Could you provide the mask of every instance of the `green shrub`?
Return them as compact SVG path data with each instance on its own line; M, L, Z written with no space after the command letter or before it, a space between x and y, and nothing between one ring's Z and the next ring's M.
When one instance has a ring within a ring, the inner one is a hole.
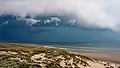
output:
M30 65L25 63L21 63L17 66L20 68L29 68Z

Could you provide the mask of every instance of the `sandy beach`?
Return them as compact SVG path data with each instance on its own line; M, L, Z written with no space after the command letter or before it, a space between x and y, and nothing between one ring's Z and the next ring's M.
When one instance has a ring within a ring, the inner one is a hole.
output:
M120 51L106 51L108 50L104 51L105 50L101 51L100 50L98 51L94 51L96 50L92 51L87 50L89 51L87 51L83 50L85 51L81 50L69 49L64 49L66 50L70 52L79 54L90 57L100 60L106 61L109 62L120 63ZM61 48L63 49L65 48Z
M120 52L112 51L95 51L89 52L91 51L87 52L89 51L85 52L80 52L81 55L92 57L96 59L98 59L111 62L120 63Z
M86 50L76 49L68 48L64 47L66 48L62 47L58 47L49 45L42 45L42 47L49 48L56 48L64 50L72 53L79 54L93 58L100 60L106 61L109 62L120 63L120 51L119 51L115 50L117 51L113 50L88 50L90 49ZM40 46L41 48L41 45L33 45L35 46ZM31 44L32 47L33 44ZM28 45L27 43L26 45ZM24 45L25 45L25 44L24 43ZM30 46L31 45L29 45L29 46Z
M89 49L85 51L86 50L81 51L83 50L68 48L56 47L48 45L49 46L42 45L44 46L40 45L36 46L37 45L33 46L31 45L33 44L28 45L24 44L25 45L21 44L15 44L11 43L13 44L7 43L1 43L0 46L0 54L1 58L0 63L0 67L7 68L4 66L12 67L10 68L17 67L21 66L21 63L26 64L26 66L27 66L32 68L32 66L36 66L44 68L47 66L50 66L47 68L63 68L68 67L73 68L77 67L84 68L119 68L120 66L120 61L119 59L120 55L119 51L102 51L98 50L100 51L90 50L89 52ZM24 67L19 67L22 68ZM15 60L17 61L14 61Z
M52 48L56 48L65 50L72 53L79 54L93 58L100 60L106 61L109 62L120 63L120 51L115 50L117 51L111 50L83 50L79 49L81 50L69 48L53 47L49 46L43 46L45 47Z

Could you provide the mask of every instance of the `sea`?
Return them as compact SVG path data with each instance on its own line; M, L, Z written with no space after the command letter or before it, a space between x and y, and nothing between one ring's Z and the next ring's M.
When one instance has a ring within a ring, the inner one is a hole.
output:
M34 43L30 43L26 42L28 43L23 42L25 43L20 42L23 44L28 44L40 46L47 46L59 48L63 49L61 48L66 49L68 49L78 51L115 51L120 52L120 44L118 43L89 43L75 42L48 42ZM9 42L12 43L19 43L17 42Z
M97 28L90 28L81 26L76 22L72 22L72 25L70 21L76 21L78 20L73 18L75 17L69 16L49 16L38 16L35 18L33 18L33 20L41 20L33 24L30 24L33 22L29 21L31 22L28 21L31 20L31 17L27 16L25 17L27 18L20 20L22 19L18 16L8 15L3 15L1 16L0 17L0 42L20 43L31 44L35 44L41 46L51 46L63 48L69 48L77 50L87 50L91 51L98 50L105 50L120 51L120 32L112 31L107 29ZM51 21L51 18L57 18L57 19L62 21L61 23L56 21L45 24L44 20L45 21L47 21L49 18ZM83 21L77 21L81 23ZM30 26L31 25L33 26ZM68 41L70 42L67 42ZM107 42L109 43L106 43Z
M47 46L58 47L59 48L60 47L61 48L65 48L77 50L88 51L100 51L98 50L102 51L100 50L109 51L120 51L120 44L116 43L88 43L74 42L61 42L63 43L59 42L52 43L54 42L50 43L46 43L38 44L39 45Z

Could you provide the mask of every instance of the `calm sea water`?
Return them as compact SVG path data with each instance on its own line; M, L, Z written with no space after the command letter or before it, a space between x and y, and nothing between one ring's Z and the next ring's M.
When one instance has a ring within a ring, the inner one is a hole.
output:
M33 44L41 46L50 46L54 47L67 48L78 50L88 50L86 51L91 50L89 51L94 50L92 51L97 50L105 50L109 51L107 50L116 51L120 51L120 43L85 43L81 42L83 43L79 42L43 42L35 43L21 42L9 42L12 43L20 43L29 44Z
M80 50L107 50L120 51L120 43L88 43L74 42L63 42L65 43L61 42L63 43L59 42L55 42L57 43L42 43L42 45L51 46L64 48L68 48ZM39 45L41 45L40 43Z
M54 25L56 24L52 24L56 22L51 22L51 24L44 24L44 22L37 23L30 27L28 27L30 26L25 24L28 22L24 21L18 21L20 20L16 19L16 16L12 15L5 15L7 14L0 16L1 23L7 21L9 21L8 24L0 27L0 42L4 42L21 43L25 43L41 45L51 46L67 48L77 49L80 50L80 49L85 50L119 50L120 52L120 32L113 31L106 29L98 29L88 28L81 26L80 27L77 23L73 26L70 25L72 24L68 24L69 22L67 21L71 20L71 16L72 18L73 20L75 17L70 15L70 16L63 16L65 15L58 17L60 16L54 16L60 18L62 21L60 25L59 23L59 26ZM41 20L46 21L44 20L49 19L53 17L54 15L46 17L46 15L44 16L45 15L41 16L41 15L36 17L37 20ZM113 43L102 43L104 42L115 42ZM82 23L84 21L77 21ZM87 43L87 42L91 42L92 43ZM96 42L100 42L101 43L96 43ZM29 14L28 17L29 19Z

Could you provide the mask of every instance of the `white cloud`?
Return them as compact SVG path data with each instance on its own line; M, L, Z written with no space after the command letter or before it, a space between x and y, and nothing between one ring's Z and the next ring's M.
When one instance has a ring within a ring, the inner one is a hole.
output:
M51 17L50 20L51 18L51 22L61 22L61 20L57 17Z
M47 19L45 21L44 19L44 24L48 24L52 21L48 19Z
M119 19L120 15L117 14L120 14L120 10L118 6L120 6L120 1L118 0L6 0L2 1L0 0L0 12L8 12L23 16L27 15L28 14L29 14L33 15L40 14L46 13L44 14L51 13L63 14L66 13L70 14L72 13L76 14L80 19L81 21L81 19L85 21L86 22L79 23L80 25L84 25L88 27L89 27L106 28L114 30L120 30L119 25L120 20Z
M25 18L25 20L27 24L27 25L31 26L39 22L40 22L40 20L32 19L27 18L26 20Z

